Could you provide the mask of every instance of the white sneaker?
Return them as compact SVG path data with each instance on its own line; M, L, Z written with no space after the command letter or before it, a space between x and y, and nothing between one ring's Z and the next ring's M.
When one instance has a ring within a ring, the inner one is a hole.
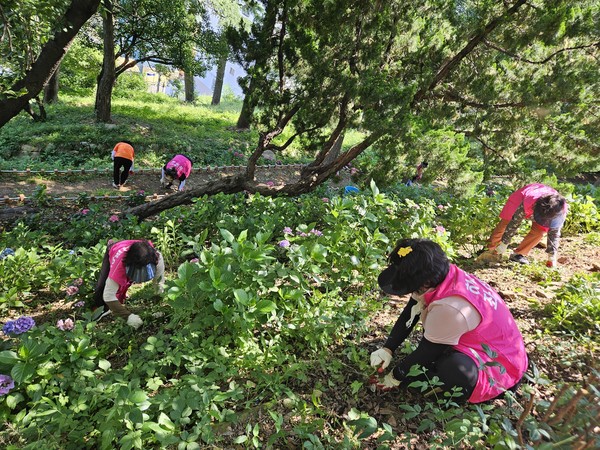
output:
M121 187L113 182L112 185L114 188L118 189Z
M99 321L104 318L112 314L112 311L109 309L100 314L97 319L94 320Z

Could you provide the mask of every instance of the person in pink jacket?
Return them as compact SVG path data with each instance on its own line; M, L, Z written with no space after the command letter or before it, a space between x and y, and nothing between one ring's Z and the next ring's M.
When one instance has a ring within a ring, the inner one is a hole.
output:
M528 264L527 254L542 240L544 234L547 233L547 267L553 267L557 265L558 252L561 229L565 221L568 209L567 203L564 197L551 187L538 183L534 183L525 186L512 193L508 199L500 214L500 221L493 231L488 241L487 250L476 259L477 262L492 262L501 260L502 256L506 251L513 237L524 219L531 219L532 223L530 231L510 256L510 260L523 264Z
M162 169L162 175L160 180L162 187L170 188L174 182L179 191L183 191L187 179L190 175L193 164L192 160L186 156L181 154L176 154Z
M129 287L135 283L142 283L153 280L159 293L164 290L164 261L162 255L156 250L150 241L142 240L124 240L116 242L109 241L100 272L94 295L94 304L96 308L101 307L105 308L98 316L97 321L109 314L113 314L126 320L128 325L134 328L141 326L143 322L139 316L130 312L124 305Z
M423 336L415 350L403 358L390 372L377 382L377 387L384 390L407 386L414 381L426 381L438 376L443 391L453 393L453 399L479 403L496 398L508 390L515 390L527 370L528 358L523 338L509 309L500 296L487 284L449 262L444 252L437 243L424 239L402 239L388 257L389 266L378 276L379 287L387 294L399 296L411 294L410 300L397 320L384 346L370 354L370 364L381 373L391 364L394 352L409 335L420 318L423 325ZM415 364L425 370L419 375L409 374Z

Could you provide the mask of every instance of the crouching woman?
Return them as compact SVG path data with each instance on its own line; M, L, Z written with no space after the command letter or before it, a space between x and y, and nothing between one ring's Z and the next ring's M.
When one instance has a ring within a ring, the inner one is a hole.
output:
M528 366L528 359L522 336L510 311L500 296L487 284L449 262L439 244L423 239L404 239L399 242L388 258L389 266L379 275L378 282L383 291L391 295L402 296L411 293L411 298L395 324L384 346L371 354L370 361L371 365L381 370L390 366L394 352L409 335L421 317L423 327L423 336L416 349L397 364L377 385L381 389L387 390L419 380L424 381L437 376L442 384L441 389L449 392L461 387L460 395L455 398L477 403L492 399L518 386ZM412 365L420 365L426 373L416 377L408 375Z
M128 325L137 328L143 323L139 316L130 312L124 305L129 287L135 283L142 283L153 280L159 293L164 290L164 261L162 256L153 246L151 242L144 240L125 240L114 243L108 243L94 295L94 307L104 307L103 313L99 316L98 320L111 313L126 320Z

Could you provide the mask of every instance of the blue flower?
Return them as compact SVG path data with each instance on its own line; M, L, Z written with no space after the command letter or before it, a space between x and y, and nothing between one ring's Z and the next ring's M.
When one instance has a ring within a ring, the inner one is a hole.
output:
M0 374L0 395L4 395L8 393L13 387L14 389L14 381L10 376L6 375Z
M28 316L23 316L13 321L9 321L3 326L2 330L4 334L9 335L18 335L24 333L28 331L35 325L35 320Z
M290 242L287 240L282 240L277 244L281 247L285 248L290 246Z

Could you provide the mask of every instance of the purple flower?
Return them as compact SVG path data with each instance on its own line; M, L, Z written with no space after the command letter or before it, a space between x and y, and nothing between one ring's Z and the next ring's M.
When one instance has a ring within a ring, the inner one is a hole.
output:
M119 217L117 215L113 215L111 216L110 216L108 220L113 223L119 221Z
M277 244L281 247L286 248L290 246L290 242L287 240L282 240Z
M315 229L312 229L310 232L310 233L315 235L316 236L321 236L324 234L320 231Z
M14 389L14 381L10 376L6 375L0 374L0 395L4 395L8 393L13 387Z
M321 199L324 203L328 203L329 201L330 200L326 197L324 197Z
M72 282L72 285L75 286L81 286L83 284L83 280L81 277L77 279Z
M76 303L73 305L76 307L82 307L86 304L85 303L84 301L80 301Z
M143 190L138 190L137 195L141 195L140 196L145 194L145 191Z
M89 213L90 209L84 208L86 209L83 209L79 212L83 215L85 215Z
M62 319L58 320L56 327L63 331L68 331L73 329L74 327L74 323L72 319L68 318L63 321Z
M297 235L301 237L307 237L308 235L307 233L303 232L298 232Z
M284 227L283 232L285 234L293 234L293 230L289 227Z
M194 258L189 261L191 263L197 263L199 262L199 258Z
M274 182L272 181L267 181L266 184L267 186L272 187L274 186Z
M445 232L446 231L444 227L440 225L438 226L436 226L435 229L436 232L441 234Z
M35 321L31 317L27 316L23 316L13 321L9 321L4 325L2 330L4 334L8 335L12 334L17 335L24 333L28 331L35 325Z
M67 296L72 296L78 293L79 292L79 288L76 286L71 285L66 288L66 292Z

